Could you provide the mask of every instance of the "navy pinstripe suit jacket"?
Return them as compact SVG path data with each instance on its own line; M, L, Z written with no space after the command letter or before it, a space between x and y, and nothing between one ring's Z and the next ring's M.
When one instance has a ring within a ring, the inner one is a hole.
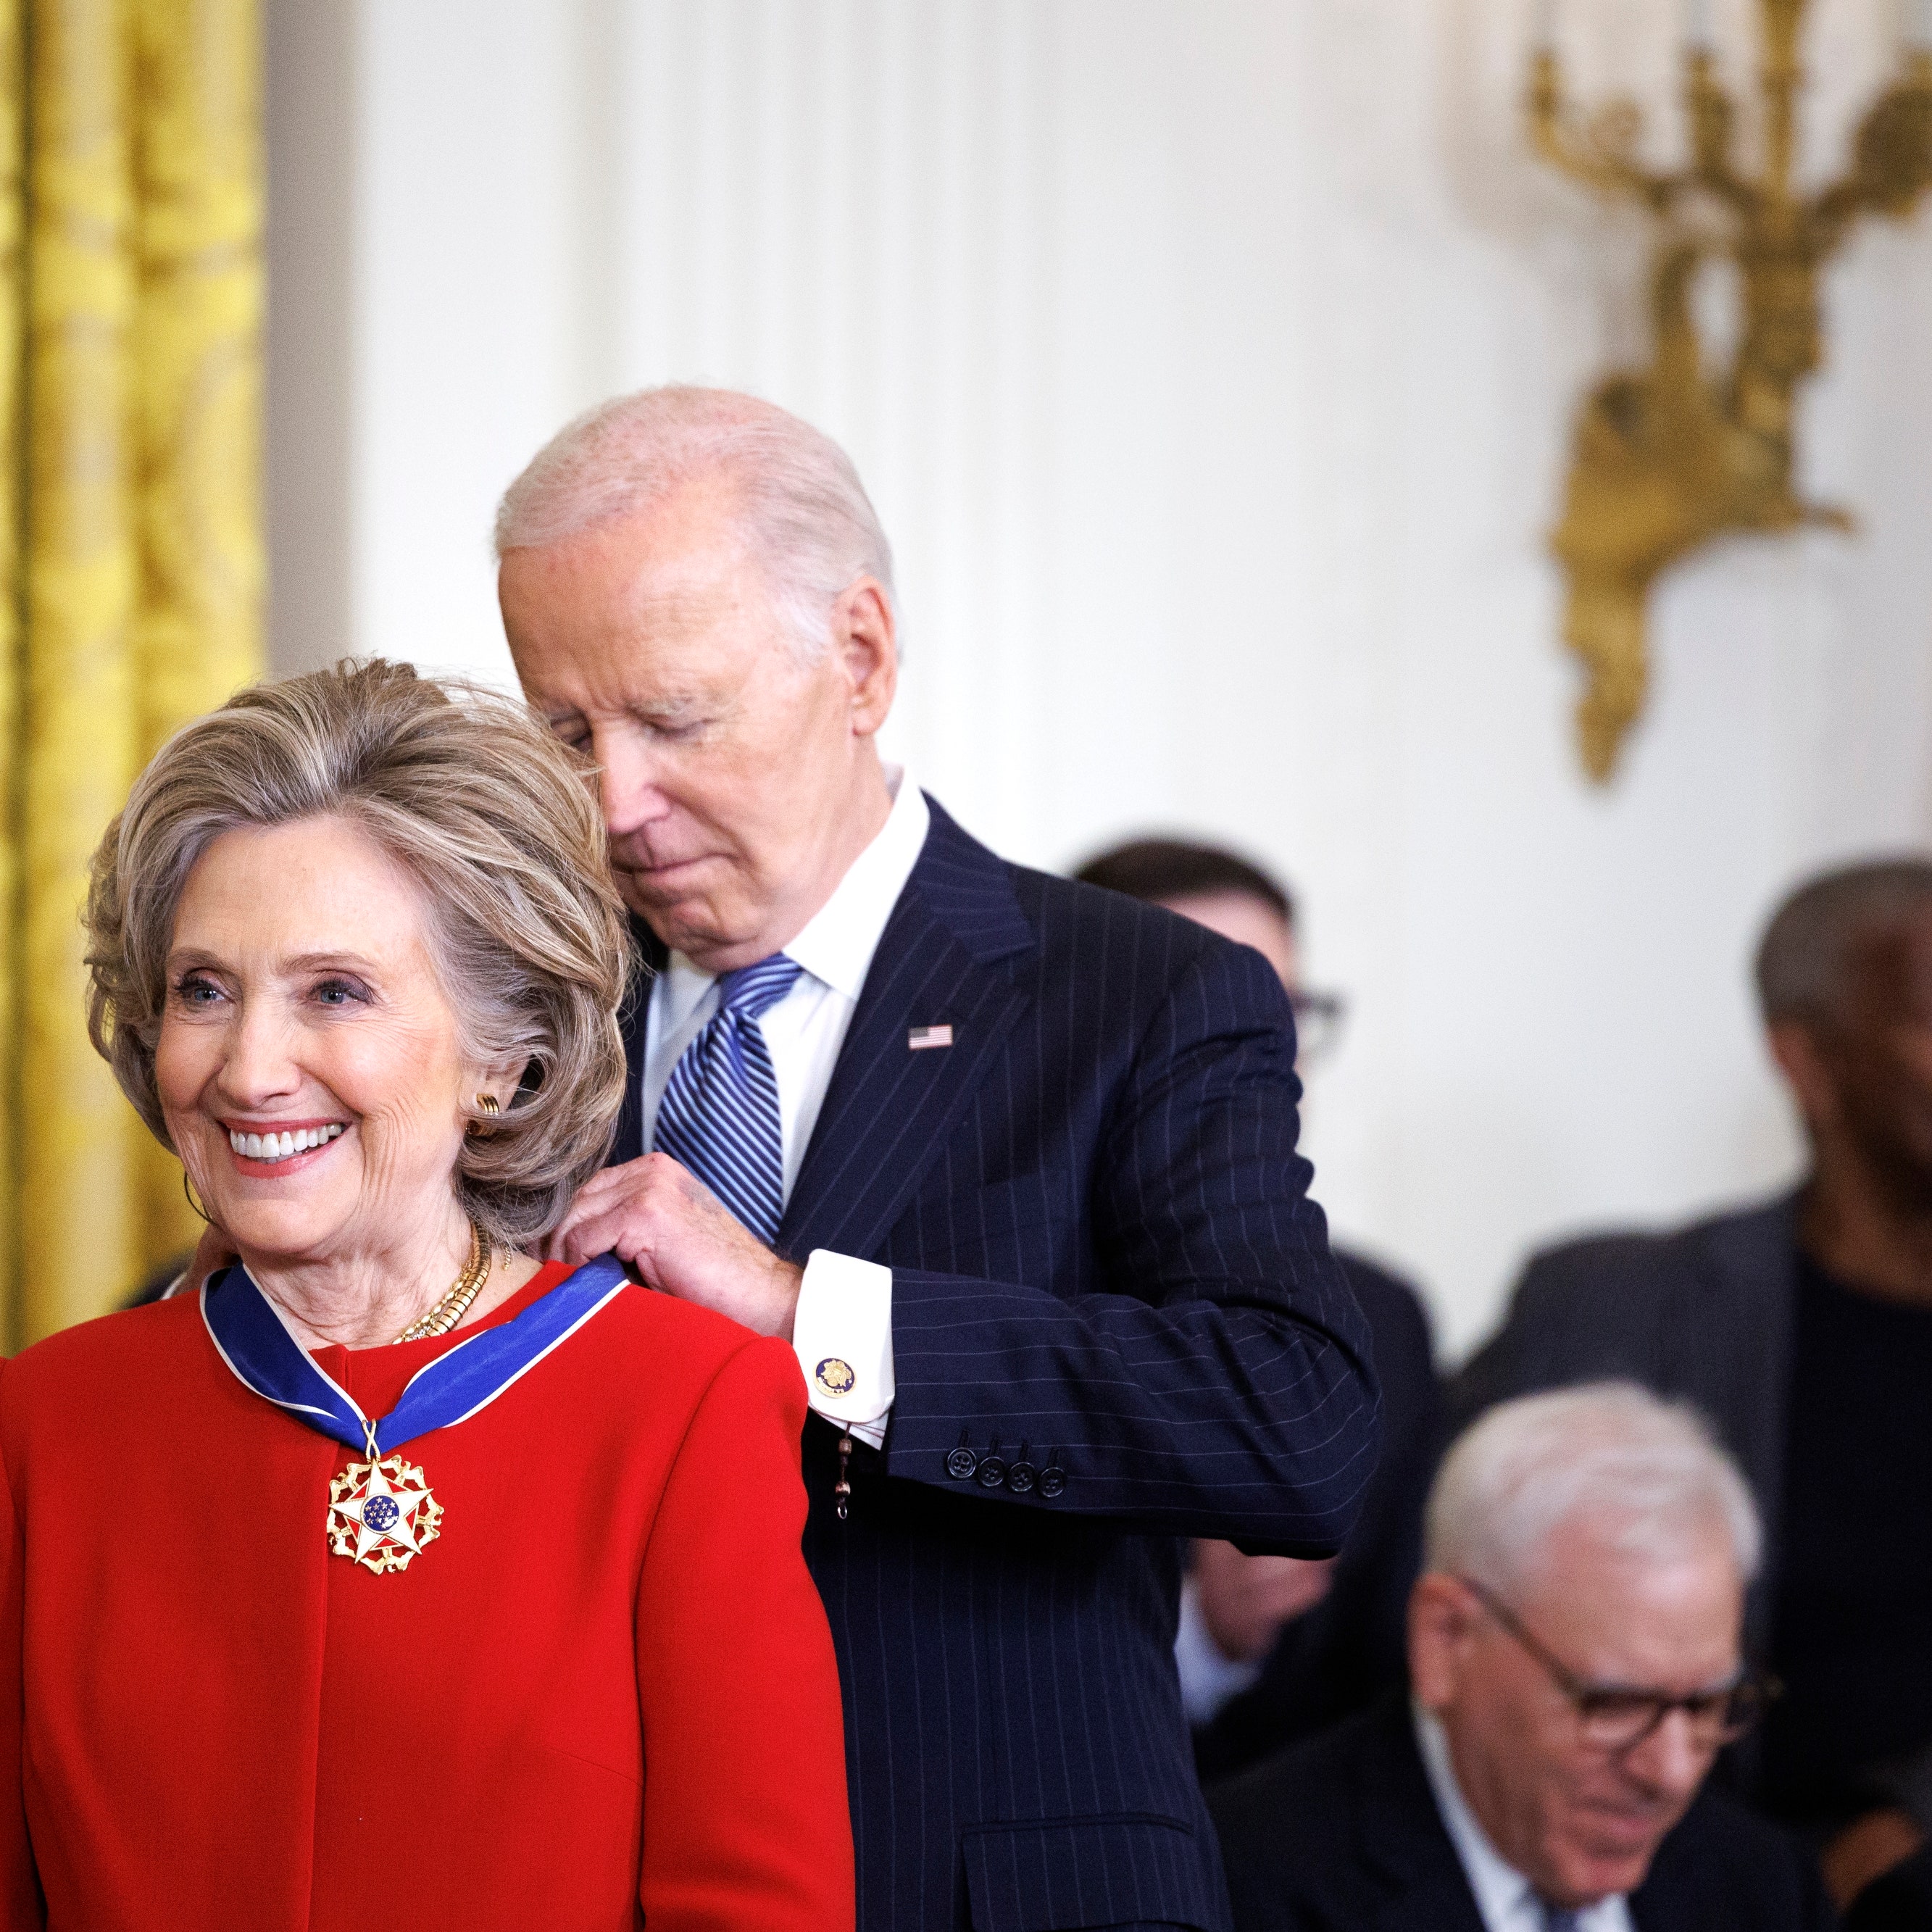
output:
M862 1932L1042 1932L1142 1924L1225 1928L1228 1909L1214 1835L1196 1786L1172 1661L1180 1534L1211 1534L1288 1554L1328 1554L1342 1540L1376 1460L1379 1416L1364 1324L1330 1252L1297 1140L1292 1018L1279 982L1260 956L1127 898L1010 866L965 835L935 803L927 843L882 937L788 1206L777 1245L796 1259L821 1246L891 1266L897 1394L884 1451L855 1450L850 1520L832 1512L836 1431L814 1417L806 1430L807 1556L826 1602L843 1678ZM643 1001L628 1019L633 1077L613 1160L639 1154ZM910 1028L951 1025L950 1047L910 1051Z

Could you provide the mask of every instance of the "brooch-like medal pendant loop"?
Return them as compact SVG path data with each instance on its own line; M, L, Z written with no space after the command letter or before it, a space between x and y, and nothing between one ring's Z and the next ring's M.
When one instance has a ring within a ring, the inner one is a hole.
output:
M330 1550L380 1574L404 1569L439 1534L444 1510L427 1486L421 1467L407 1464L400 1455L348 1464L332 1481L326 1527Z

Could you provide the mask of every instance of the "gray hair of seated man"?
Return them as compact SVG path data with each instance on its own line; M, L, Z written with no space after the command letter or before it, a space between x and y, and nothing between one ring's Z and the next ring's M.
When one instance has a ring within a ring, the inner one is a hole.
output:
M817 662L829 645L832 605L859 578L870 575L896 604L892 550L850 457L824 434L776 405L738 392L668 385L614 398L577 417L542 448L503 494L494 523L495 552L559 544L596 525L639 513L690 482L716 480L724 484L740 533L758 564L800 663Z
M1584 1521L1597 1542L1636 1560L1668 1564L1697 1553L1714 1533L1727 1538L1742 1580L1756 1575L1762 1546L1760 1518L1745 1480L1700 1414L1688 1404L1664 1400L1633 1382L1608 1382L1517 1398L1490 1409L1458 1437L1445 1457L1430 1491L1425 1519L1425 1568L1470 1578L1505 1594L1533 1582L1540 1552L1559 1527Z

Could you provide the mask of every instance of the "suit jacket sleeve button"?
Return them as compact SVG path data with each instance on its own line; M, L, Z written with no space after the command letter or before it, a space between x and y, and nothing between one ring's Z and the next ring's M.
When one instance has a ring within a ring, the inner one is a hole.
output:
M977 1480L982 1487L994 1489L1001 1486L1006 1480L1007 1466L1003 1459L996 1455L989 1455L980 1460L977 1468Z
M1059 1496L1065 1490L1066 1480L1065 1472L1057 1464L1048 1467L1039 1474L1037 1490L1042 1498L1050 1500Z
M1033 1490L1038 1479L1039 1472L1033 1464L1021 1460L1011 1464L1006 1471L1006 1486L1015 1494L1025 1494Z
M950 1452L945 1460L948 1474L956 1480L965 1480L972 1478L978 1466L978 1460L970 1449L961 1446Z

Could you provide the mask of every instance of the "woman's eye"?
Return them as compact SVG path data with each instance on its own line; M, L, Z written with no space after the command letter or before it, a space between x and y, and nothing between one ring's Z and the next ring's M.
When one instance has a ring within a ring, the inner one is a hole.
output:
M177 982L175 990L177 997L183 1004L190 1007L206 1006L214 1004L223 997L221 989L214 982L198 975L188 975Z
M366 991L356 982L346 979L333 978L319 982L313 989L312 996L318 1003L328 1007L344 1007L366 1000Z

